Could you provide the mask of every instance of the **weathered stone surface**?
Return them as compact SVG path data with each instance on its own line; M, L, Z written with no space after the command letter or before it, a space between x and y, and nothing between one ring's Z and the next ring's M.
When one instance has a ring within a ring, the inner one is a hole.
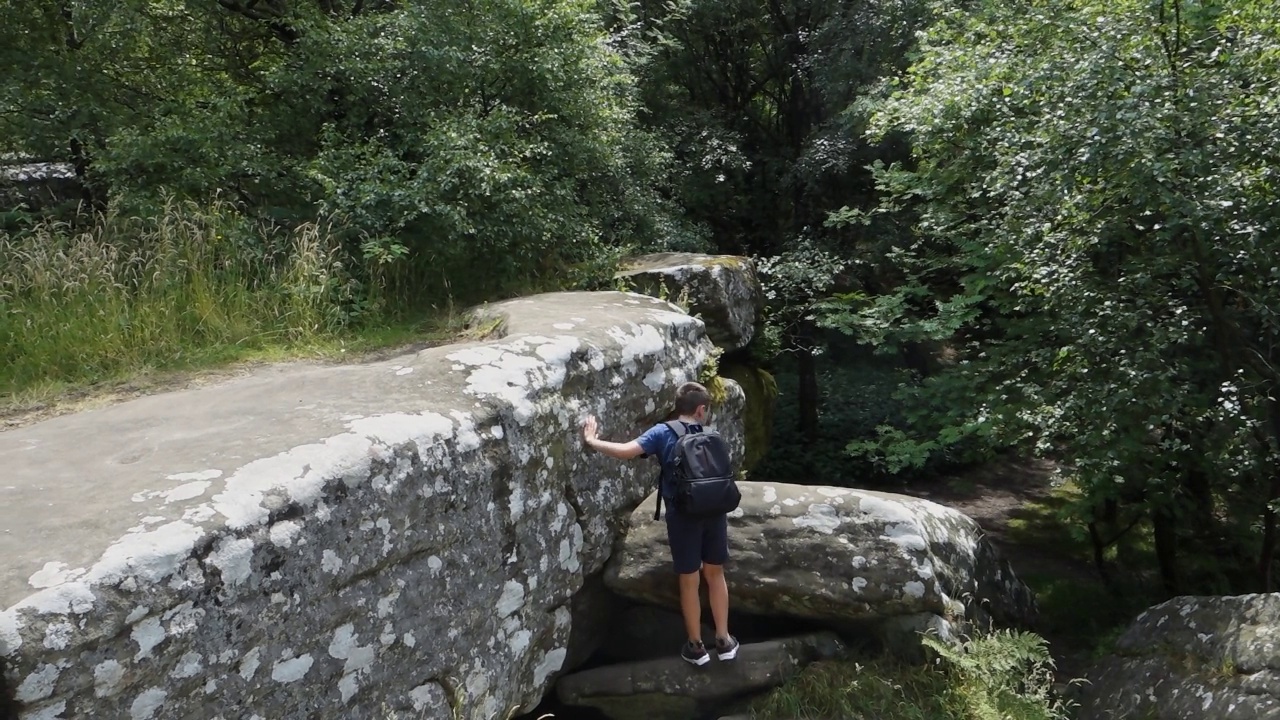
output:
M682 293L687 293L690 313L702 317L707 327L708 335L717 346L729 352L743 348L750 343L763 319L764 295L753 263L749 258L734 256L714 256L683 253L657 253L629 259L615 276L631 283L637 291L678 300Z
M1118 640L1114 654L1101 661L1090 673L1081 704L1080 720L1121 720L1127 718L1163 720L1280 720L1280 593L1224 597L1177 597L1143 612Z
M614 720L688 720L714 709L724 701L776 686L811 662L838 657L845 650L840 640L832 633L816 633L765 642L741 645L736 660L724 662L715 659L701 667L694 667L673 654L660 659L601 667L568 675L560 679L555 688L562 703L600 708Z
M574 598L587 576L601 571L627 511L653 488L654 468L584 451L578 423L588 411L600 416L604 435L619 439L639 432L669 405L676 385L697 377L712 349L701 322L656 299L625 293L562 293L495 304L509 335L501 339L430 349L388 361L344 366L296 366L269 369L214 386L140 399L0 434L0 609L0 651L27 718L361 718L414 717L489 720L534 705L563 669L574 632ZM741 453L741 391L733 383L713 421Z
M955 510L915 497L842 488L748 481L740 483L743 502L729 517L730 557L727 570L732 606L745 612L833 621L870 620L901 616L934 615L949 618L973 617L974 605L1003 622L1025 622L1035 614L1033 595L984 538L976 522ZM623 596L678 608L678 590L672 577L663 523L653 521L645 501L632 515L623 543L605 568L607 586Z
M733 380L742 388L745 396L743 419L745 454L742 469L748 473L764 458L770 447L778 388L773 376L763 369L733 363L721 365L719 373L721 377Z

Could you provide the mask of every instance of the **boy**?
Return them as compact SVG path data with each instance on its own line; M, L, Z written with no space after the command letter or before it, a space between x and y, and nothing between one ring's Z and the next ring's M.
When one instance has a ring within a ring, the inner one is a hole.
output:
M666 508L667 535L674 568L678 576L681 608L688 640L681 650L681 657L695 666L705 665L711 659L701 637L700 570L708 585L709 600L715 627L717 656L721 660L733 660L736 656L740 643L728 632L728 593L723 566L728 557L727 530L727 515L722 514L711 518L699 519L682 515L669 502L674 496L674 487L669 464L678 436L666 423L658 423L636 439L624 444L602 440L597 437L597 420L589 415L583 426L584 439L588 446L608 456L625 460L643 456L657 456L662 464L660 489ZM683 385L677 390L674 415L691 432L701 431L708 414L710 395L703 385L691 382Z

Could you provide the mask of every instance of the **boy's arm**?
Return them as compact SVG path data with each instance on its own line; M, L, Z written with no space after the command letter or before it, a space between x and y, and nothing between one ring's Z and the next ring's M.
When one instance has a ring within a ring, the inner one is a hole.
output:
M617 459L626 460L632 459L646 453L637 439L624 443L617 443L599 439L597 435L597 423L594 416L588 416L583 428L584 440L588 446L604 454Z

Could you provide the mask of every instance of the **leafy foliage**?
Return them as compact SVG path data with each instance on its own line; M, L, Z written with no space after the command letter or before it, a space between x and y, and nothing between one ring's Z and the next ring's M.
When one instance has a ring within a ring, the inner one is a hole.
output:
M457 294L473 300L500 293L513 284L555 281L569 267L593 260L610 246L697 244L699 238L661 194L669 156L654 137L638 128L632 78L608 46L592 5L578 0L417 0L409 3L309 1L260 3L122 0L88 5L69 0L26 10L0 33L6 67L22 68L0 84L0 151L72 163L96 202L150 214L163 194L202 201L221 191L259 217L294 224L324 216L341 219L347 251L386 267L378 282L401 292L403 301ZM464 272L482 257L489 273Z
M1268 584L1276 539L1274 501L1280 492L1270 473L1280 449L1277 360L1276 238L1280 211L1273 185L1280 138L1273 87L1280 60L1280 26L1260 2L1023 0L944 11L906 80L875 116L874 132L910 132L914 146L914 166L894 165L879 172L888 213L906 212L917 219L918 238L894 255L903 280L891 293L845 297L832 321L865 338L924 337L952 342L959 359L950 373L920 391L954 401L971 398L932 438L942 444L981 434L1064 456L1085 496L1077 517L1098 521L1102 505L1133 505L1152 516L1161 571L1170 590L1177 588L1176 536L1220 545L1262 567L1261 584Z

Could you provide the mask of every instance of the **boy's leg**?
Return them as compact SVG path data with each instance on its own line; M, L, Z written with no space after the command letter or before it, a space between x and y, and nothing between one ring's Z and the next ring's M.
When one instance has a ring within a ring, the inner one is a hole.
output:
M714 621L716 637L716 649L721 660L729 660L736 657L738 646L737 640L729 633L728 622L728 608L729 604L727 584L724 572L724 565L728 558L727 525L727 516L722 516L704 521L702 544L703 573L707 581L710 606Z
M683 617L685 629L690 642L701 642L700 594L700 577L698 571L690 573L682 573L678 575L681 612Z
M669 510L666 517L668 540L674 569L678 577L681 611L688 640L681 652L683 659L696 665L705 664L710 659L703 645L701 634L700 578L702 529L699 523Z
M709 603L714 622L716 638L719 639L728 637L728 596L727 585L722 565L704 564L702 571L708 586Z

